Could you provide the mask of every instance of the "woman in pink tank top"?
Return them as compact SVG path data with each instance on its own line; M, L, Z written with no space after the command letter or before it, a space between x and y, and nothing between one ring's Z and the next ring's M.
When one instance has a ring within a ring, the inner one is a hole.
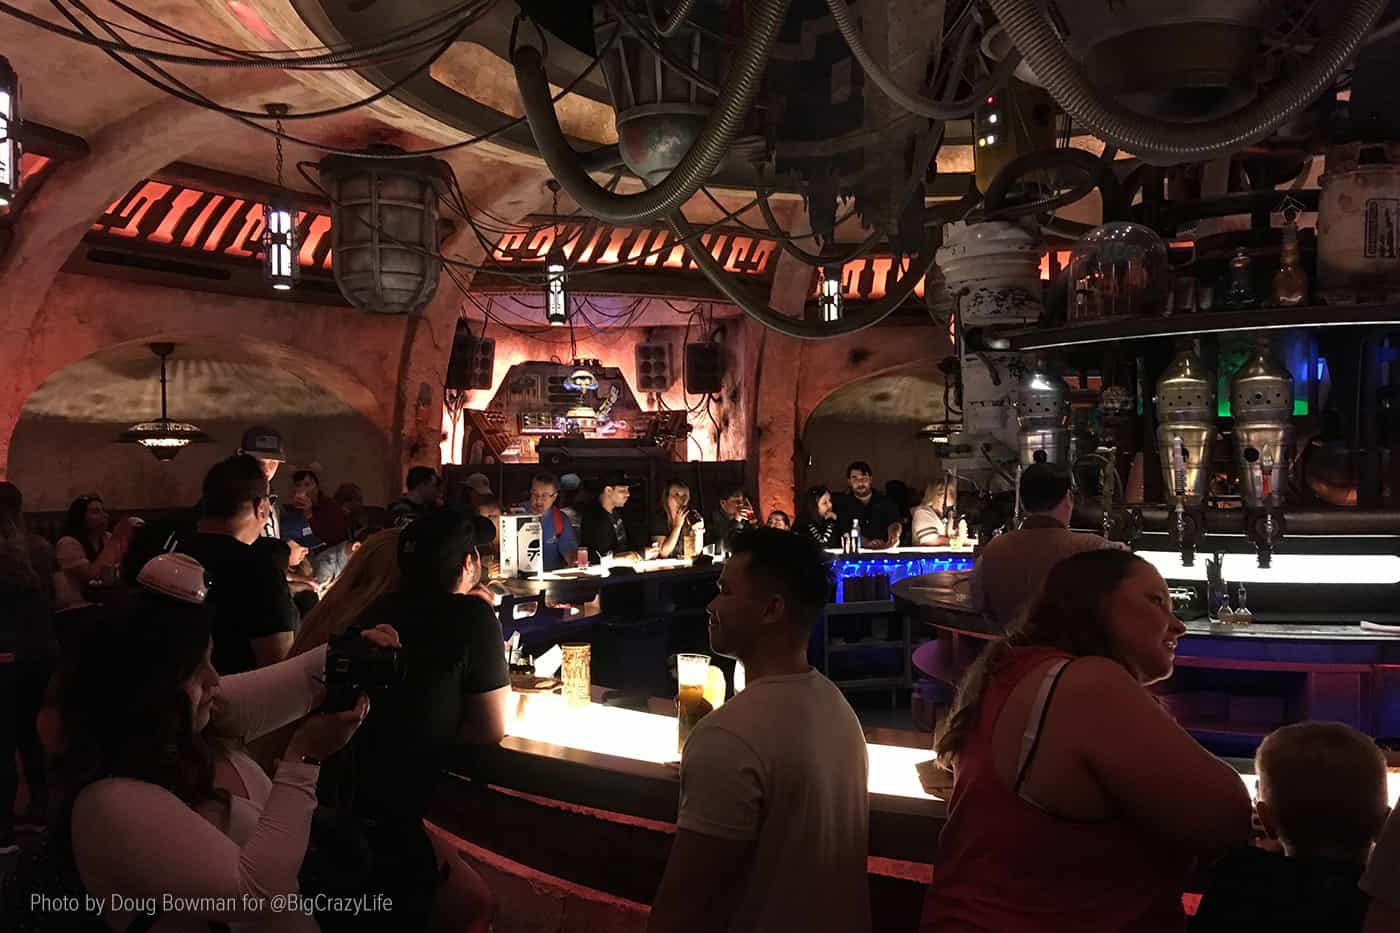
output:
M1166 583L1151 565L1125 551L1103 550L1074 555L1055 566L1036 605L1006 639L992 646L965 676L946 731L937 742L940 763L954 771L954 785L923 916L922 933L1180 933L1185 927L1180 895L1195 860L1246 842L1252 806L1245 786L1233 769L1204 750L1163 711L1145 687L1172 674L1176 640L1186 629L1172 614Z

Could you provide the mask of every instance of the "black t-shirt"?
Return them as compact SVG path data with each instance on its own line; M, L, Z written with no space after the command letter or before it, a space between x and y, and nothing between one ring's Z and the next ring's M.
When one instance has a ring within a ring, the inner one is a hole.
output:
M610 514L599 506L589 510L584 515L580 545L589 549L590 562L598 563L602 555L610 555L630 551L634 549L629 542L628 534L620 509L614 509Z
M196 533L180 543L177 550L194 558L204 567L211 584L207 602L213 607L213 666L222 676L254 669L257 665L251 644L251 640L297 629L299 613L292 601L283 568L279 568L265 551L224 534Z
M1234 851L1219 861L1211 871L1211 880L1189 929L1193 933L1316 933L1361 933L1370 898L1358 887L1364 865L1325 858L1289 857L1254 847Z
M662 509L652 514L650 527L651 539L661 538L663 546L671 531L671 521L669 515L663 507ZM661 558L669 558L682 556L682 539L687 531L690 523L688 517L685 526L683 526L681 535L677 537L675 546L671 552L657 554Z
M742 526L738 520L727 515L722 509L716 508L713 512L706 530L706 543L717 543L727 549L733 535Z
M849 493L843 493L833 497L839 533L844 534L850 531L853 520L859 519L862 538L881 539L886 538L890 525L902 523L901 511L890 498L873 490L869 502L862 503Z
M415 823L420 822L452 749L460 747L467 698L509 685L501 625L494 611L479 597L456 594L399 592L382 596L356 621L356 630L384 623L395 627L401 639L401 682L371 697L371 711L349 747L352 783L345 786L353 796L355 811L363 816ZM339 762L321 780L322 799L345 778L346 763Z

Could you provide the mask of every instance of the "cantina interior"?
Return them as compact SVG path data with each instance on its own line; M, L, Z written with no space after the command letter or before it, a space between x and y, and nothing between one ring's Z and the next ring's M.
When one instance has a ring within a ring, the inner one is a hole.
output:
M1081 536L1058 548L1126 552L1165 592L1169 676L1154 679L1116 656L1180 740L1239 779L1256 821L1246 846L1295 848L1258 815L1264 740L1295 723L1343 723L1383 760L1386 804L1400 797L1400 112L1394 105L1400 5L1377 0L1125 4L1016 0L465 0L200 0L182 3L0 2L0 475L24 504L0 515L0 543L20 556L0 569L0 614L42 620L53 647L0 625L0 695L17 708L14 826L0 821L0 870L13 878L82 810L63 795L64 697L76 694L81 614L163 592L143 561L196 554L180 542L214 532L210 479L230 457L252 455L268 475L268 534L284 549L272 581L297 615L253 635L249 669L296 663L307 620L349 598L348 569L380 534L401 560L382 593L411 591L404 541L446 509L468 524L473 558L458 597L485 601L506 649L503 738L445 748L421 824L435 849L477 881L475 907L435 905L434 929L539 933L669 931L668 862L687 833L686 737L761 682L715 645L716 615L755 528L783 527L824 559L830 585L805 638L805 664L845 699L865 739L870 924L851 933L989 929L936 910L956 768L937 769L934 748L1004 645L1016 642L1057 573L1041 544L993 585L988 548L1039 527ZM1168 923L1122 928L1203 930L1222 864L1216 851L1179 874ZM752 890L720 929L780 930ZM1400 928L1400 910L1354 876L1375 931ZM213 658L229 611L211 570L196 601L214 606ZM208 914L236 930L286 930L272 914ZM121 896L125 882L82 868L81 883ZM1069 497L1042 507L1031 487L1047 476ZM1384 842L1353 868L1378 878ZM1014 616L989 608L1024 584ZM1127 804L1106 809L1142 839ZM403 614L403 656L420 615ZM172 909L151 930L184 930Z

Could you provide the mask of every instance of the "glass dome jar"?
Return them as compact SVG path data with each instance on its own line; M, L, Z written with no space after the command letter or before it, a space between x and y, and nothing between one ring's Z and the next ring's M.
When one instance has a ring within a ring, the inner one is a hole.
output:
M1075 322L1099 320L1107 318L1161 315L1165 311L1169 289L1169 278L1167 248L1161 237L1148 227L1130 222L1116 222L1102 225L1088 232L1074 246L1071 257L1068 319Z

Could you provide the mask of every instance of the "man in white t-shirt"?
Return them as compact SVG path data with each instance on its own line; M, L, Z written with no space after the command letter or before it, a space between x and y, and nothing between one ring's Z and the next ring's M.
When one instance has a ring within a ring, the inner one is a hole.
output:
M867 755L861 724L837 687L807 664L808 637L828 598L829 576L816 542L788 531L761 527L736 532L719 583L719 593L709 605L711 646L717 653L739 659L747 671L747 689L698 723L684 747L681 768L681 797L676 836L648 925L648 933L869 933L871 927L867 865L868 841Z

